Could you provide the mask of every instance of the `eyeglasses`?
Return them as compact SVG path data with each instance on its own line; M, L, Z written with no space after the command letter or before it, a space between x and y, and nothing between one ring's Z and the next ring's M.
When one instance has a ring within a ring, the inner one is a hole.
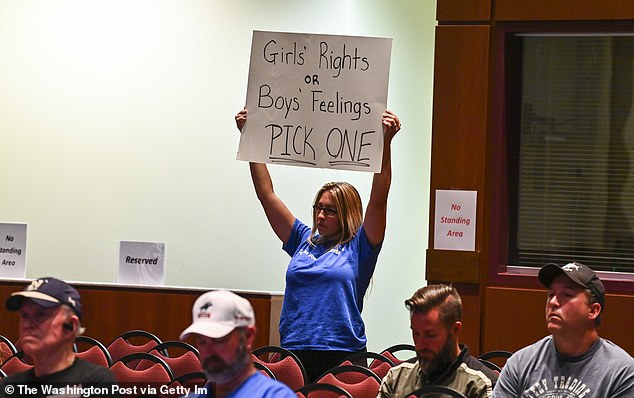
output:
M336 215L337 213L337 209L330 208L324 207L318 204L314 205L313 206L313 210L315 214L316 215L317 215L322 211L323 211L325 216L332 217Z

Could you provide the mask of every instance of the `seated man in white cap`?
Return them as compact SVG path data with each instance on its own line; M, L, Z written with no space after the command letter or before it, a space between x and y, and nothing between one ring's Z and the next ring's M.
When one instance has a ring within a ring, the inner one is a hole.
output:
M10 311L18 311L20 316L18 346L32 361L34 366L29 370L15 374L0 380L0 397L15 397L19 396L44 397L53 395L99 397L111 396L112 387L116 382L115 377L108 369L77 358L73 350L75 340L85 329L81 326L82 306L80 295L75 288L56 278L48 277L35 280L23 290L12 293L4 305ZM26 386L31 388L27 392L23 390Z
M219 290L205 293L197 299L193 307L193 323L180 334L182 340L193 335L200 354L200 360L209 382L206 394L193 394L187 397L194 398L216 397L221 398L238 397L261 398L296 398L295 393L287 386L264 375L255 369L251 357L251 352L256 332L254 312L249 301L229 291Z

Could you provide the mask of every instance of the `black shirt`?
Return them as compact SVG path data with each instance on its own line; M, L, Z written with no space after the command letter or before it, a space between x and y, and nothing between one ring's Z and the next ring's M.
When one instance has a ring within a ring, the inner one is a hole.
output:
M75 397L114 398L119 396L116 386L116 380L114 376L107 368L93 364L77 357L71 366L63 370L41 377L35 377L34 368L0 379L0 398L19 398L23 397L36 398L52 397L56 396Z

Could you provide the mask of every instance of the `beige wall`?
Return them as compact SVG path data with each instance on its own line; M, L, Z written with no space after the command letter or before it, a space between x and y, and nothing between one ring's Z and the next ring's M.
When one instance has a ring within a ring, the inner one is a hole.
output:
M28 223L27 277L53 275L72 281L115 282L119 240L166 242L166 284L174 286L206 287L272 291L283 291L287 257L267 223L252 190L246 163L235 161L238 139L232 116L244 105L251 35L253 29L390 37L394 38L388 104L401 117L404 127L394 143L394 180L390 199L387 236L364 310L371 350L410 340L407 316L402 303L424 280L424 253L427 244L435 1L312 1L124 0L0 0L0 132L2 139L0 222ZM358 187L366 202L371 178L370 174L271 167L277 192L300 218L308 219L310 203L318 187L328 180L348 180Z

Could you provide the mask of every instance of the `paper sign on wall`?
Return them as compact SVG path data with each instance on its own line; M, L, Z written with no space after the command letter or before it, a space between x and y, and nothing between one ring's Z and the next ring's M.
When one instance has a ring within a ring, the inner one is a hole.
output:
M434 249L446 250L475 251L475 225L477 198L477 191L441 190L437 190L435 202L435 216Z
M382 113L386 110L392 39L364 37L254 31L253 35L246 103L248 114L247 122L242 132L237 159L262 163L274 163L308 167L330 168L374 172L380 172L383 147Z
M165 243L120 241L118 282L128 284L155 285L164 285L164 267L165 247Z
M27 225L14 223L0 223L0 277L13 278L25 278L26 274L26 253Z

